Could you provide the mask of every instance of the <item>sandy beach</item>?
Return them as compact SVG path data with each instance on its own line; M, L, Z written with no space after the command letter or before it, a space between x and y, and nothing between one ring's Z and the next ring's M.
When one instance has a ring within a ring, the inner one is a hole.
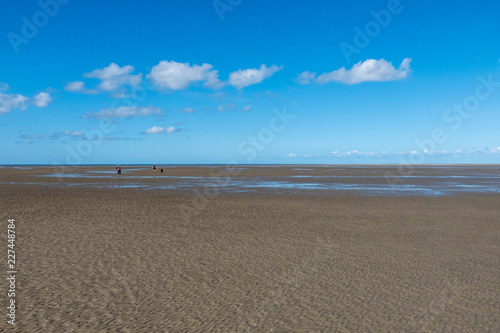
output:
M4 319L2 331L35 332L499 332L500 327L500 194L495 182L500 174L499 166L442 168L421 167L397 184L411 190L382 192L387 186L386 173L398 173L397 168L365 167L325 168L306 166L268 167L247 167L230 172L223 167L164 167L164 174L143 166L124 166L122 178L118 178L110 166L0 168L1 215L5 226L8 219L16 219L17 299L16 328L8 327ZM434 185L454 178L455 192L438 192L448 185ZM209 178L220 186L203 187ZM2 279L2 295L8 288L6 280ZM253 185L241 190L243 183ZM289 183L308 184L294 187Z

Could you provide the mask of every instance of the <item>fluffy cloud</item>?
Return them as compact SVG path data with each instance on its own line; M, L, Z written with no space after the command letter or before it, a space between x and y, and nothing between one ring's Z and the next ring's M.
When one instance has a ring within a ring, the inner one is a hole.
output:
M26 109L28 102L29 98L21 95L19 94L2 94L0 91L0 114L5 112L9 112L10 110L18 108L22 110Z
M52 101L52 99L49 93L43 92L38 93L40 94L35 95L32 102L35 106L40 107L47 107Z
M162 89L180 90L188 87L191 83L204 81L204 86L214 89L220 89L224 84L218 79L218 70L213 70L213 66L209 64L195 65L192 66L188 63L181 63L173 61L162 61L157 65L155 65L147 76L155 85Z
M251 111L251 107L252 109L251 105L248 105L244 106L241 110L241 112L247 112Z
M47 107L51 103L52 99L49 93L45 92L41 92L36 95L31 99L25 96L18 94L4 94L0 92L0 114L11 111L13 109L18 109L22 110L26 109L29 104L30 103L37 107ZM2 87L0 83L0 88L8 89L8 85L6 83Z
M188 88L192 84L198 82L211 89L215 90L220 89L229 84L239 89L250 85L259 83L271 76L276 72L282 69L282 66L272 65L270 68L263 64L259 68L247 69L243 69L230 73L228 81L220 81L218 70L215 70L211 64L205 63L200 65L163 60L153 67L150 73L146 75L150 82L158 88L168 90L180 90ZM97 79L101 81L95 89L87 89L85 81L76 81L68 82L64 88L67 91L89 94L95 94L103 91L108 92L113 92L113 97L120 98L125 96L123 88L127 86L135 87L142 83L142 73L133 75L134 67L130 65L121 67L115 63L111 63L108 67L97 69L82 75L85 78L92 79Z
M75 81L73 82L68 82L64 88L67 91L82 93L87 94L95 94L99 92L97 89L88 89L85 87L85 83L82 81Z
M171 134L178 131L180 130L172 126L164 128L165 127L156 126L152 126L154 127L148 129L143 133L148 134Z
M95 78L101 80L101 82L98 86L101 90L106 91L115 91L122 87L127 85L134 87L139 85L142 81L142 74L133 75L131 74L134 70L133 66L129 65L121 67L115 63L111 63L108 67L103 68L94 70L92 72L83 74L83 77L88 78Z
M276 72L282 69L282 66L273 65L268 68L263 63L259 69L249 69L241 70L241 69L230 74L229 79L230 84L235 87L239 89L250 85L259 83L273 75Z
M208 72L206 81L203 85L211 89L220 89L226 85L226 83L219 80L218 73L218 71L216 70L212 70Z
M314 80L316 76L316 73L311 73L308 71L306 71L302 73L294 80L298 83L303 84L308 84L312 81L310 80Z
M84 84L86 84L82 81L76 81L72 82L69 82L64 88L65 90L70 91L80 91L85 89Z
M316 73L311 73L307 71L302 73L296 78L296 82L303 84L308 84L313 81L319 84L323 84L331 82L340 82L346 84L353 84L371 81L392 81L406 78L411 71L410 66L411 58L405 58L397 69L391 63L383 59L378 60L372 59L365 60L364 62L359 62L350 69L347 70L343 67L334 71L316 76Z
M219 79L218 71L214 69L212 65L205 63L201 65L191 65L188 63L181 63L173 61L161 61L158 65L154 66L151 72L147 76L155 85L162 89L180 90L185 89L191 84L195 82L204 82L203 85L212 89L219 89L223 87L228 83ZM229 84L239 89L250 85L259 83L283 68L275 65L268 68L264 64L258 69L248 69L240 70L230 73L229 78Z
M9 85L6 83L4 83L0 82L0 91L7 91L9 89Z
M291 158L295 158L296 156L296 154L294 153L289 153L288 157Z
M98 112L88 112L83 115L82 118L104 119L109 118L119 118L140 117L144 117L152 115L163 115L161 109L157 107L153 106L140 107L136 106L123 106L116 108L104 109Z
M142 73L135 75L131 74L134 70L133 66L129 65L121 67L114 63L112 63L108 66L100 69L96 69L89 73L85 73L82 75L84 78L97 79L101 82L97 85L97 89L89 89L85 87L85 82L81 81L76 81L68 82L64 88L67 92L68 91L86 94L95 94L103 91L106 92L113 92L115 97L124 96L123 91L125 86L135 87L141 84L142 80Z

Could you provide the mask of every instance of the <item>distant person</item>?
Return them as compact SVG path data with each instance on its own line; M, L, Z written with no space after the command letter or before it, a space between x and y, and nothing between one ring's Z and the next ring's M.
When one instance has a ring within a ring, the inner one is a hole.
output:
M163 173L163 169L159 170L162 172L160 173Z
M120 176L121 176L121 168L119 164L116 168L117 172L117 175Z
M154 164L152 168L154 172L155 170L156 172L156 166Z

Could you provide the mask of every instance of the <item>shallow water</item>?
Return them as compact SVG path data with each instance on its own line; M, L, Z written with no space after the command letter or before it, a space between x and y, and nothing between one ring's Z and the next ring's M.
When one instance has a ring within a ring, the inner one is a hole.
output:
M101 175L94 173L54 173L37 177L79 178L86 179L90 178L99 179L99 182L93 183L66 182L62 183L37 183L46 185L70 187L75 186L83 186L103 188L140 188L146 190L189 190L195 188L205 188L225 192L254 192L263 190L282 192L319 191L324 193L328 191L349 193L367 196L389 195L406 196L443 196L469 192L480 193L500 193L500 177L491 175L462 176L458 175L444 176L402 176L398 178L393 178L394 184L388 184L382 176L319 176L297 175L274 177L237 177L225 178L190 176L123 176L119 178L115 175ZM408 179L412 179L413 183L408 183ZM109 182L102 181L109 178ZM301 179L308 180L302 183ZM335 181L336 178L343 181ZM363 182L358 181L363 178Z
M32 168L35 173L25 170L18 171L25 172L23 178L16 178L15 183L8 178L0 184L19 185L40 185L56 187L131 188L145 190L171 190L192 192L194 188L205 189L213 192L244 193L297 193L324 194L335 193L368 196L444 196L465 193L500 193L500 166L437 166L415 167L410 172L391 166L294 166L259 165L253 166L237 167L230 172L226 166L192 166L184 167L174 166L162 167L167 173L152 172L150 167L133 166L123 169L122 176L118 178L114 166L108 169L82 166L64 169L51 173L36 172L36 167ZM218 176L209 176L217 167L220 172L213 172ZM23 166L15 169L25 169Z

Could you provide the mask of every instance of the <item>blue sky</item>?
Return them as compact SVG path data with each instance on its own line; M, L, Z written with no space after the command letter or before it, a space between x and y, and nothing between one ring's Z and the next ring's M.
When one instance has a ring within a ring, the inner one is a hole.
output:
M203 0L193 1L113 1L43 0L36 1L8 2L0 14L0 164L193 163L316 163L339 164L363 163L500 163L500 4L496 1L308 1Z

